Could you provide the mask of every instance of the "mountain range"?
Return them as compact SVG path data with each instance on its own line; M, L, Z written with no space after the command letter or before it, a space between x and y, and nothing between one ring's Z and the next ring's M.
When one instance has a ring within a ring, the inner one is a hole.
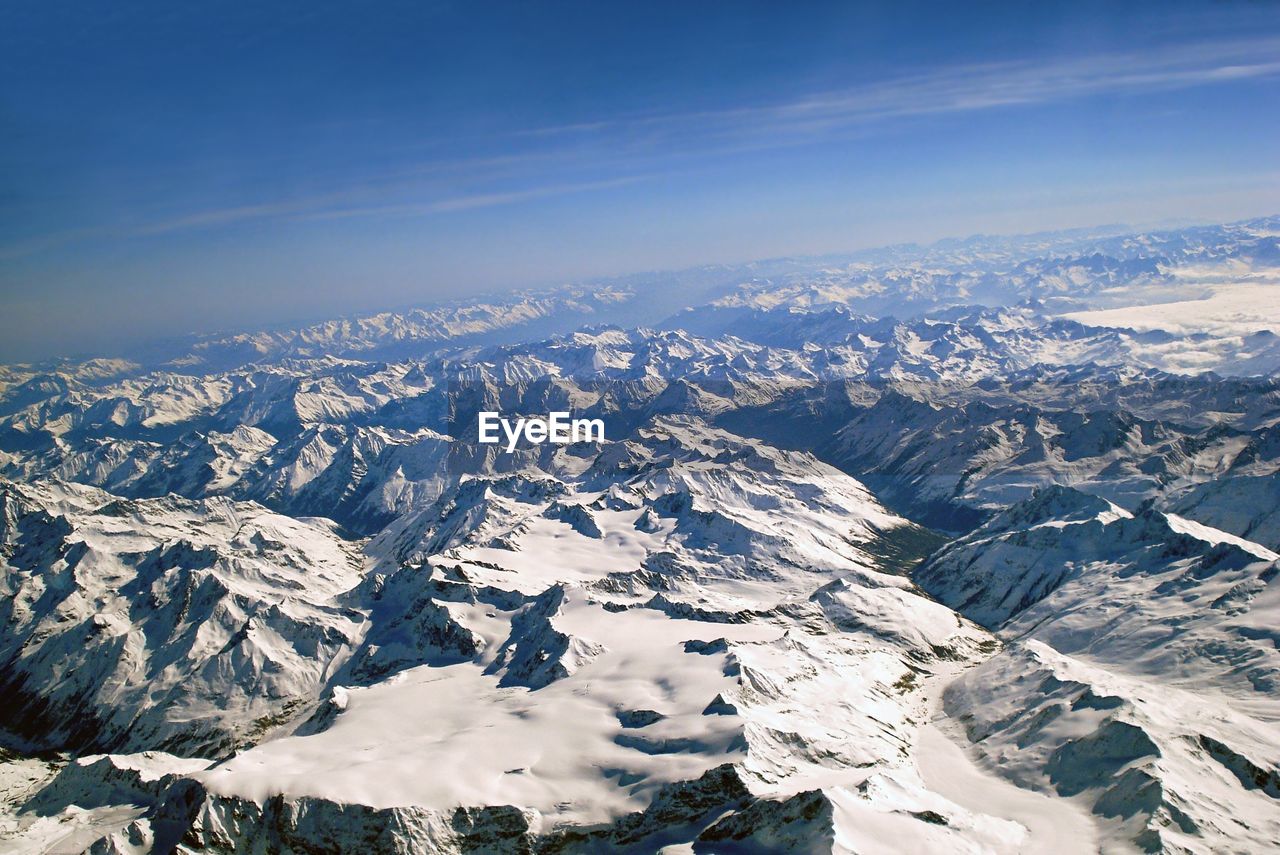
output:
M1280 216L1147 233L1121 227L963 240L628 277L276 330L193 337L129 353L0 367L0 683L0 852L1026 852L1268 852L1280 845L1280 568L1280 276ZM605 422L604 441L505 447L476 442L477 413L537 416L560 410Z

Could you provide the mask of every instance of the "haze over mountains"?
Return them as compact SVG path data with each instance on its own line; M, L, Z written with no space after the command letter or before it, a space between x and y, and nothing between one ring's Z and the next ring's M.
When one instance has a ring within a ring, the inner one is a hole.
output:
M323 323L297 330L204 337L163 352L0 368L0 684L5 688L0 851L187 852L500 852L1271 851L1280 839L1280 601L1274 588L1280 554L1280 216L1137 235L1113 229L959 240L828 258L710 267ZM605 442L502 448L475 444L476 412L518 416L562 410L605 421Z

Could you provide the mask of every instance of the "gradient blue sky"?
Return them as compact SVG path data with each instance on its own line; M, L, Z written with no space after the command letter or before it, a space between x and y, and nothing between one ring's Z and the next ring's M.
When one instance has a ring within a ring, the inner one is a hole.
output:
M519 2L86 3L10 0L0 5L0 360L111 350L152 337L223 328L249 328L408 305L488 290L698 263L834 251L978 232L1025 231L1108 222L1233 219L1280 211L1280 4L1272 2L923 4Z

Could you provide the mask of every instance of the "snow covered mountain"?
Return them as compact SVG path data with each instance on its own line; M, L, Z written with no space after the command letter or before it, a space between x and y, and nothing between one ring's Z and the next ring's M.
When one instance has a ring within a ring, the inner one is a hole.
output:
M1221 848L1264 852L1280 833L1275 812L1280 662L1275 646L1277 554L1261 545L1197 523L1146 508L1133 515L1103 500L1062 487L1052 487L1006 510L974 532L944 547L917 572L916 580L942 602L998 632L1010 642L1000 653L950 686L946 701L986 756L999 759L1002 773L1024 785L1036 782L1090 803L1093 810L1142 848L1187 850L1215 838Z
M647 276L280 330L209 337L160 353L0 368L0 677L0 852L1268 852L1280 841L1280 681L1273 582L1280 566L1280 300L1280 217L1140 235L1116 229L959 241ZM515 418L564 411L605 423L605 440L506 447L476 442L479 411Z

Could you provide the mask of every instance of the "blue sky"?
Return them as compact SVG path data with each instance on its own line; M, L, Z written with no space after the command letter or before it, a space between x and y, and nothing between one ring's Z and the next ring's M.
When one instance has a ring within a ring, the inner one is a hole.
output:
M974 233L1019 231L1123 221L1224 220L1280 211L1280 8L1270 2L932 4L578 3L74 3L10 0L0 11L0 360L108 350L157 336L278 324L409 305L483 291L708 262L840 250Z

